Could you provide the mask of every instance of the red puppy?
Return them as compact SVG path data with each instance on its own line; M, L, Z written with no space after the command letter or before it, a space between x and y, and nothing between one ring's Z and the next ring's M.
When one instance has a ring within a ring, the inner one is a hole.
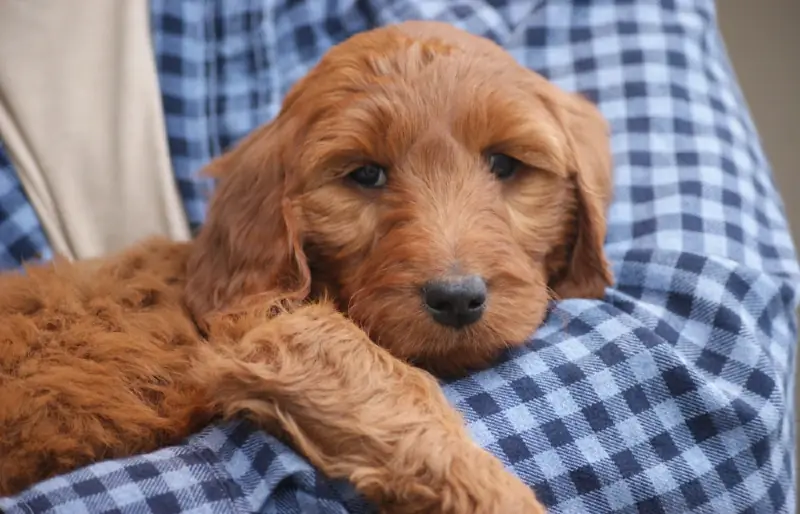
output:
M495 44L439 23L411 22L359 34L334 48L289 92L279 116L211 164L208 171L220 179L205 227L192 244L152 241L97 262L71 264L60 262L0 278L0 494L13 494L39 480L103 459L123 457L175 443L218 417L246 416L289 442L330 477L346 478L385 512L499 513L543 511L532 491L474 444L426 369L450 374L487 365L505 347L523 342L542 322L551 297L600 297L612 278L602 249L611 184L607 127L596 108L580 98L564 92L518 64Z

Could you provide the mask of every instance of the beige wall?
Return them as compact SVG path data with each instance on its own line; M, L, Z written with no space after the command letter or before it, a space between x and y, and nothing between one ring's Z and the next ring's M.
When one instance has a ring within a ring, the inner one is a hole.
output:
M784 201L796 244L800 243L800 166L797 161L797 155L800 151L800 35L800 0L718 0L717 5L720 24L732 61L761 137L763 145L774 170ZM800 381L796 393L796 419L800 420ZM796 480L800 486L800 475Z
M786 205L795 240L800 242L800 166L797 161L800 150L800 35L800 0L717 0L720 25L735 69L759 130L764 147L772 165Z

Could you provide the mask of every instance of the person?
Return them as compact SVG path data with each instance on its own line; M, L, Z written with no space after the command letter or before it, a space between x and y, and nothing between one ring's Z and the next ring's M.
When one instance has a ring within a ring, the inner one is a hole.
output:
M438 0L342 0L334 2L155 0L149 3L154 68L157 73L169 163L186 225L192 230L203 223L207 183L193 175L209 160L277 112L282 95L332 45L358 31L403 20L424 18L446 21L499 42L521 62L568 90L579 91L597 103L612 125L616 189L606 246L616 280L602 301L572 300L555 303L548 319L524 347L511 352L490 369L442 385L449 399L463 414L474 439L532 486L551 512L676 512L773 513L794 511L794 366L799 269L780 197L717 28L713 0L646 2L613 1L579 2L496 0L486 2ZM288 446L242 422L211 426L180 445L123 460L102 462L37 485L14 497L0 499L4 512L371 512L347 484L327 480ZM18 160L0 151L0 261L8 267L53 256L53 239L70 208L37 209L29 199L37 180L21 181ZM79 256L101 250L79 244L80 236L63 230L60 247ZM169 214L152 223L168 233L181 217ZM88 150L93 140L71 140L73 154ZM0 64L0 87L14 74ZM50 216L52 229L44 230L42 219Z

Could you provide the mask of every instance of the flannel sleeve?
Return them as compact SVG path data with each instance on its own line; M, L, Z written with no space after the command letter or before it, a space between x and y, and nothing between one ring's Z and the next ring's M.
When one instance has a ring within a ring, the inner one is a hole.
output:
M568 300L555 304L546 322L523 347L511 351L491 369L442 385L449 399L463 414L473 438L532 486L553 513L789 513L795 511L793 399L798 267L781 200L718 31L712 0L559 2L555 1L383 1L365 2L291 2L269 13L233 2L187 16L192 2L156 4L165 42L208 25L229 36L244 30L240 45L231 39L216 58L217 70L237 70L229 80L217 73L214 105L228 106L214 115L215 125L182 136L225 143L239 136L276 110L277 98L331 45L356 30L410 18L441 19L498 40L524 63L569 90L580 91L596 101L612 124L615 165L615 194L606 246L617 279L603 300ZM100 463L36 485L16 497L0 500L6 512L268 512L373 512L346 484L328 481L296 453L269 436L241 423L211 427L177 447L130 459ZM248 76L248 43L258 45L265 64ZM177 95L179 76L164 79ZM259 23L243 23L250 13Z
M39 260L47 260L52 258L52 252L37 215L26 195L6 149L0 139L0 271L12 270L21 266L23 262Z

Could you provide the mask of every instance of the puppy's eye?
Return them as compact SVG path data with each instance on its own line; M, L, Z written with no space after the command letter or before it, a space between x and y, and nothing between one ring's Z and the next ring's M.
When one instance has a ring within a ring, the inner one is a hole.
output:
M387 180L386 170L382 167L374 164L369 164L356 169L347 176L353 181L365 188L381 188L386 184Z
M504 154L491 154L488 158L490 170L498 179L503 180L511 178L518 170L521 164L518 160Z

